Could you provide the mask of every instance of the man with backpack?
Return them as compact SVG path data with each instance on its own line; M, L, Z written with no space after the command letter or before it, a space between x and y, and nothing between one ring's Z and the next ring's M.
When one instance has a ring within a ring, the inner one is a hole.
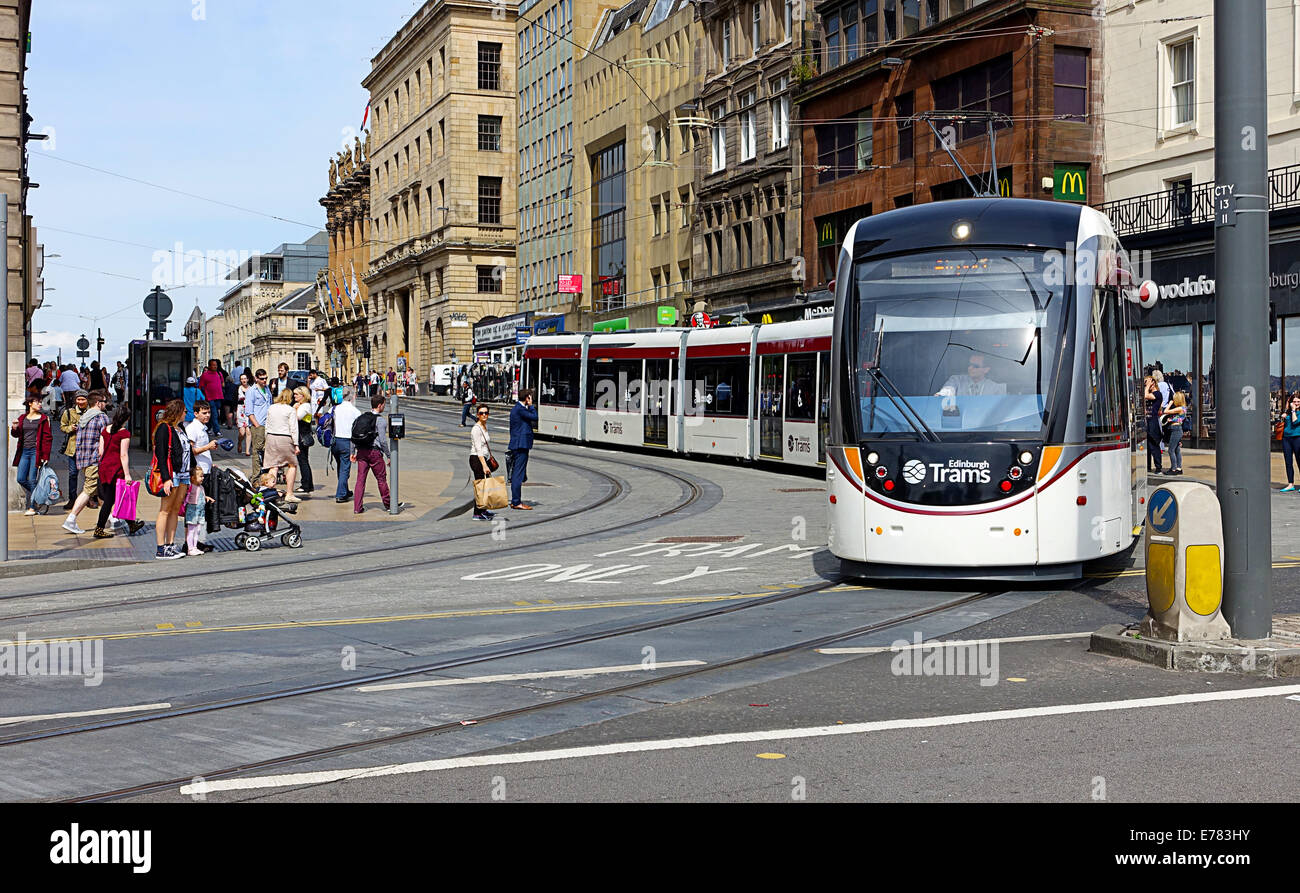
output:
M385 510L390 509L390 496L387 480L386 468L387 440L380 435L379 424L386 403L384 395L378 394L371 397L371 411L360 414L353 424L351 434L352 453L350 459L357 463L358 471L354 502L354 514L364 513L363 502L367 472L373 471Z
M361 414L354 404L354 393L351 388L344 388L341 401L335 409L333 415L334 430L331 451L338 464L338 484L336 490L336 503L345 503L354 493L348 488L348 482L353 452L352 440L354 425Z

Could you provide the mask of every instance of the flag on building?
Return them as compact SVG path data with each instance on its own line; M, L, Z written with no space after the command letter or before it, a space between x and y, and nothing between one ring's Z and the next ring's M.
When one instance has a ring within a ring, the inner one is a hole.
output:
M340 265L340 278L342 285L344 295L351 299L352 295L348 287L348 282L346 277Z
M368 102L364 111L362 124L361 125L361 131L364 132L367 124L370 110L370 105Z
M355 302L359 293L359 289L353 262L350 260L350 268L352 276L351 283L351 293L353 301Z

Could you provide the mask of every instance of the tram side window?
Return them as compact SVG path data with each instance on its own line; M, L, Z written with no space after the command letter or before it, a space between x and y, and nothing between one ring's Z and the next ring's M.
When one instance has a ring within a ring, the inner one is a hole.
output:
M1098 289L1094 300L1090 332L1088 366L1088 403L1087 434L1089 438L1113 439L1125 429L1127 422L1126 417L1124 351L1122 321L1118 294L1112 289Z
M691 403L686 412L711 416L746 416L748 412L749 364L748 358L721 358L715 359L687 360L686 373L686 393L691 395Z
M589 360L588 375L587 408L609 411L640 412L640 404L642 364L640 360Z
M547 360L541 360L540 388L541 392L541 402L549 405L575 407L579 406L580 380L580 361L576 359L568 360Z
M813 421L815 416L817 354L804 354L789 356L787 374L788 379L785 409L787 419L795 421Z

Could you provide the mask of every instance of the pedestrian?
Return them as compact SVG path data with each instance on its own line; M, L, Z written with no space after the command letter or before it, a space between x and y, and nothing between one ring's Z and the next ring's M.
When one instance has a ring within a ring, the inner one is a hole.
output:
M206 523L206 504L216 500L206 496L203 483L206 476L202 465L195 463L191 468L191 482L185 505L185 518L187 554L192 557L202 556L206 551L211 551L212 547L203 548L205 544L199 543L199 536Z
M469 461L474 480L483 480L491 476L491 458L490 433L487 428L490 409L486 406L481 406L477 413L477 423L471 428L471 452ZM473 520L490 520L495 516L487 507L478 504L476 491L476 501Z
M77 525L77 517L88 506L99 508L98 466L101 459L101 435L110 420L105 412L107 393L103 391L91 391L88 396L88 408L82 415L77 426L75 455L77 466L83 477L83 487L62 527L70 533L81 535L87 533Z
M470 416L471 410L477 400L472 387L467 381L462 395L463 408L462 409L461 426L464 427L466 423L466 419Z
M534 428L538 422L538 412L533 406L533 390L525 388L520 391L518 401L510 411L510 437L507 455L507 467L511 488L511 498L510 505L511 509L531 510L532 506L521 502L521 488L527 477L527 467L530 453L534 440Z
M370 398L371 411L360 414L352 426L351 438L352 450L351 460L356 463L358 468L354 502L354 514L362 514L364 494L367 473L373 471L385 510L390 510L390 496L387 480L386 460L387 452L387 438L381 438L379 425L386 401L383 395L377 394Z
M43 377L42 369L36 358L30 358L27 367L25 371L26 383L30 385L35 380Z
M353 427L360 414L354 402L355 392L350 388L344 388L341 399L334 411L334 438L331 449L339 468L335 502L344 503L354 496L353 492L348 486L351 464Z
M105 370L101 366L97 359L96 361L92 361L89 374L90 389L97 390L109 391L109 380Z
M1161 394L1154 376L1147 376L1144 382L1145 387L1144 394L1147 438L1148 444L1148 470L1158 474L1162 474L1162 441L1163 433L1160 423L1162 408Z
M1162 412L1162 424L1164 425L1170 463L1170 474L1179 475L1183 474L1181 458L1181 442L1184 432L1187 414L1187 404L1186 395L1181 391L1174 391L1170 406Z
M289 367L287 363L282 362L277 366L278 378L272 381L270 385L270 391L273 398L277 397L284 391L292 388L289 378Z
M172 560L185 557L175 549L174 540L180 514L183 510L191 477L189 470L191 461L190 445L181 425L185 415L185 403L175 399L167 403L154 434L153 459L161 473L163 493L156 522L157 547L156 560Z
M191 457L191 464L198 466L206 475L211 475L213 467L213 460L211 451L217 448L218 443L210 438L211 405L205 401L200 401L195 404L195 418L185 426L185 434L190 443ZM213 547L205 542L197 543L197 548L203 552L212 551ZM187 500L187 512L190 504Z
M329 387L325 377L318 370L311 370L308 374L308 387L310 395L310 407L313 415L319 412L323 396Z
M260 479L263 466L263 456L266 446L266 424L272 398L267 386L267 372L263 369L257 369L254 376L255 384L247 390L245 398L245 410L249 431L249 455L251 459L249 481L256 481Z
M372 370L369 377L368 388L368 396L374 396L380 392L381 375L377 372Z
M224 374L221 370L219 359L210 359L207 368L199 378L199 385L204 397L211 407L211 420L208 426L211 437L215 438L220 436L220 427L222 404L224 397Z
M240 372L235 404L236 408L236 421L238 432L238 452L244 455L251 455L251 438L245 406L246 393L250 389L252 382L250 373L246 371Z
M1288 408L1283 418L1284 423L1282 443L1288 485L1281 492L1292 492L1297 490L1294 480L1293 460L1300 464L1300 391L1291 395Z
M120 404L124 402L125 398L126 382L126 371L124 363L118 360L117 368L112 377L111 381L111 385L116 395L116 402Z
M113 514L117 493L118 481L132 482L129 465L130 421L130 408L124 403L118 405L103 433L102 457L98 466L99 493L101 503L94 537L98 539L110 538L114 535L109 527L109 521ZM130 533L134 535L144 527L144 522L137 519L126 522Z
M74 402L72 406L63 410L59 421L60 429L64 436L61 452L65 457L68 471L67 502L63 509L71 512L77 494L78 484L78 469L76 455L76 435L79 422L89 405L87 392L79 389L74 395Z
M65 398L57 378L51 378L37 380L46 382L41 391L42 403L42 411L53 419L65 406Z
M293 389L284 389L276 396L268 411L266 430L265 470L285 468L286 495L284 502L298 503L302 500L293 494L298 471L298 456L300 449L298 445L298 419L293 407Z
M361 372L358 372L353 383L354 392L359 394L363 392L365 382L365 378Z
M61 371L59 378L59 386L63 390L66 402L70 404L73 399L68 395L73 395L79 390L84 390L89 391L89 388L85 388L82 383L79 375L73 366L69 364L64 366Z
M198 378L191 376L186 379L185 386L183 390L182 397L186 411L185 421L187 424L194 419L194 406L200 401L205 399L203 393L198 384Z
M49 417L42 411L40 398L28 399L26 413L15 420L11 428L11 435L19 440L12 465L17 469L17 481L27 493L27 507L25 514L29 516L37 515L31 496L37 485L41 468L49 461L52 448L52 427Z
M312 392L306 387L299 386L293 390L293 407L297 422L298 448L298 466L300 470L300 482L298 491L310 495L314 490L314 481L309 456L310 447L315 443L312 427L315 414L312 404Z
M233 379L223 371L223 392L222 407L224 415L222 422L224 427L236 428L237 421L239 378Z

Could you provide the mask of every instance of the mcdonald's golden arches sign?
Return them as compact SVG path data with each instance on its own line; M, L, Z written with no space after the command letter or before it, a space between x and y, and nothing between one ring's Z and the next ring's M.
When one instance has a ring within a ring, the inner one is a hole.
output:
M1075 202L1087 202L1087 187L1088 165L1062 164L1057 164L1054 169L1053 199Z

